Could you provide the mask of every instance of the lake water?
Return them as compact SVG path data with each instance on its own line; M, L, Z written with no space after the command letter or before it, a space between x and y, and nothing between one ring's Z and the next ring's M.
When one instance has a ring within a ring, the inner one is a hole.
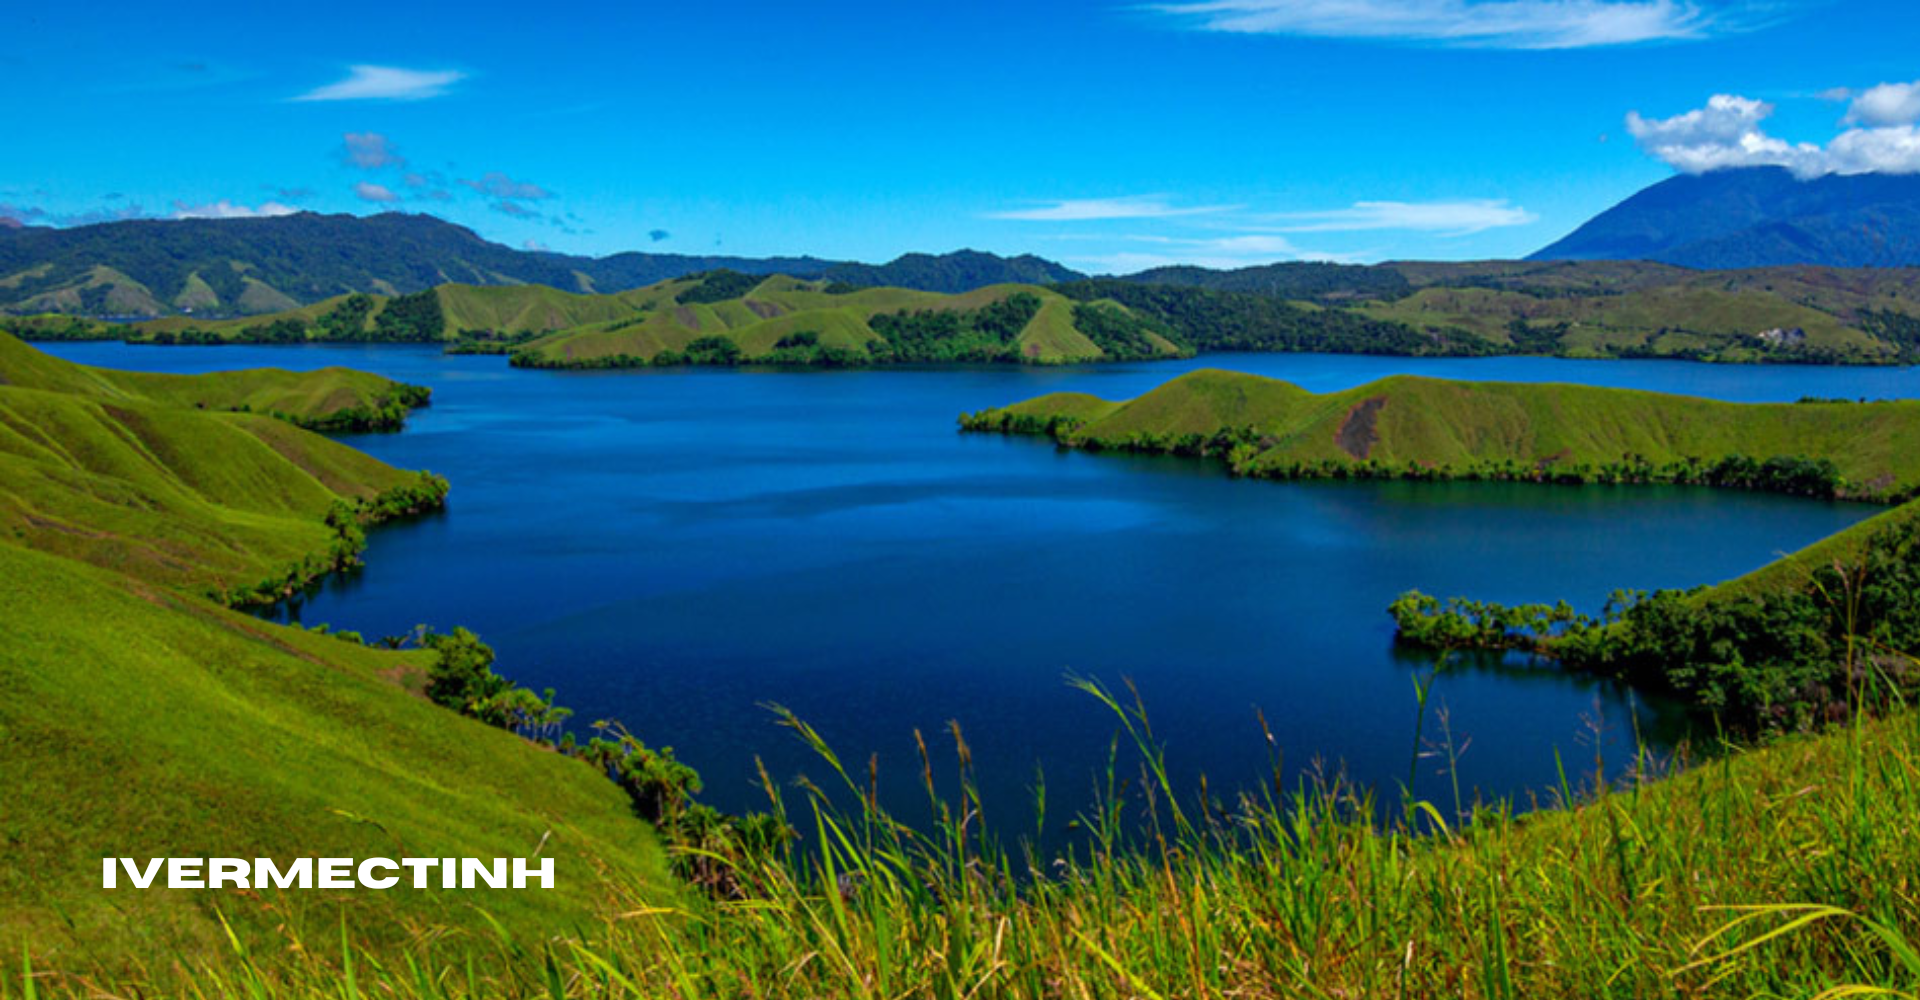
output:
M73 343L49 349L83 363L166 371L345 364L434 387L434 403L399 434L354 437L352 443L397 466L435 470L454 484L445 514L372 533L365 572L324 586L295 611L300 618L378 635L464 623L498 648L501 671L535 688L553 686L581 722L613 717L702 770L710 803L729 810L765 805L754 781L756 755L779 780L826 771L760 706L777 701L806 718L852 763L878 753L883 795L918 817L916 727L950 761L937 732L958 719L972 747L990 813L1013 830L1032 828L1028 788L1044 767L1052 837L1085 801L1116 727L1102 706L1063 683L1068 672L1138 687L1181 781L1206 773L1216 791L1262 782L1269 758L1254 712L1263 712L1291 775L1321 761L1394 796L1409 772L1421 661L1395 653L1386 604L1408 588L1509 601L1564 598L1595 611L1614 587L1685 587L1735 576L1874 513L1874 508L1700 489L1479 484L1244 482L1200 461L1072 453L1038 441L956 433L956 414L1062 389L1128 398L1196 366L1280 376L1324 392L1395 373L1627 386L1751 401L1920 395L1920 374L1911 370L1765 367L1530 359L1431 360L1304 355L1211 355L1197 361L1066 368L787 372L702 370L572 373L513 370L499 357L451 357L411 347L165 348ZM1613 685L1509 660L1451 669L1433 689L1458 744L1463 787L1514 796L1555 783L1555 752L1589 774L1597 752L1617 767L1631 755L1635 734L1664 749L1682 732L1681 712ZM1433 757L1418 763L1417 793L1444 802L1448 781Z

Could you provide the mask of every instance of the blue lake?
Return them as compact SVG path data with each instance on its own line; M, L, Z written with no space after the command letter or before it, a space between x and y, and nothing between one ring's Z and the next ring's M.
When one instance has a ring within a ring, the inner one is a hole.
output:
M1408 588L1510 601L1563 598L1596 611L1612 589L1691 586L1735 576L1872 514L1875 508L1698 489L1477 484L1244 482L1204 462L1061 452L1047 442L956 433L956 414L1063 389L1127 398L1193 367L1221 367L1286 378L1315 390L1341 389L1393 373L1627 386L1745 401L1920 396L1920 371L1521 359L1431 360L1304 355L1214 355L1188 362L1040 369L559 373L513 370L499 357L453 357L410 347L162 348L70 343L51 352L91 364L164 371L347 365L434 387L434 401L401 434L353 437L352 443L393 464L443 473L455 487L444 515L373 532L365 572L324 586L294 611L300 618L381 636L422 623L471 626L500 651L500 670L535 688L553 686L582 722L615 716L652 744L668 744L705 775L708 801L726 810L761 806L754 757L779 780L826 771L761 705L787 704L861 769L877 753L883 794L910 818L918 813L916 727L937 747L948 719L964 727L992 813L1013 830L1032 828L1028 788L1044 767L1053 832L1084 804L1116 727L1103 707L1063 683L1068 672L1139 687L1180 781L1205 773L1217 791L1263 782L1270 758L1255 715L1263 712L1291 775L1321 763L1396 795L1414 751L1414 680L1428 664L1395 653L1386 604ZM1556 753L1588 774L1597 753L1618 768L1641 737L1664 751L1685 728L1675 706L1549 668L1502 660L1448 670L1433 691L1457 744L1462 786L1486 795L1526 796L1556 782ZM1440 801L1451 794L1435 757L1417 764L1416 792Z

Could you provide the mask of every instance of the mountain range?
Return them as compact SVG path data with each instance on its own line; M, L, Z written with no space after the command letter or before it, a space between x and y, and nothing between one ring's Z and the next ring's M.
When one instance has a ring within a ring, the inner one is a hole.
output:
M888 287L953 294L1001 284L1055 285L1085 280L1086 274L1034 255L1008 257L966 249L939 255L912 252L882 265L809 256L753 257L623 252L601 258L514 248L487 241L469 229L427 215L387 213L364 217L303 212L271 218L118 221L70 228L40 227L0 218L0 313L61 313L104 317L257 316L291 310L349 293L404 295L451 283L476 286L537 285L583 294L619 293L699 273L728 270L751 276L783 275L853 288ZM1745 168L1669 178L1642 190L1529 257L1530 261L1648 261L1702 271L1797 266L1885 268L1920 264L1920 176L1833 175L1805 181L1780 168ZM1287 262L1228 270L1183 266L1155 268L1114 280L1319 303L1399 299L1430 283L1458 283L1475 266L1398 262L1369 266L1311 262Z
M258 315L290 309L346 293L408 294L450 282L474 285L539 284L586 294L624 291L691 274L723 269L754 275L782 274L864 287L891 286L952 293L998 283L1050 283L1083 277L1064 266L1030 256L1009 258L968 250L943 255L909 254L882 265L835 261L806 256L759 258L626 252L598 258L508 247L485 240L468 229L427 215L386 213L366 217L301 213L277 217L238 219L130 220L70 228L0 226L0 310L15 313L57 312L111 316L206 315Z

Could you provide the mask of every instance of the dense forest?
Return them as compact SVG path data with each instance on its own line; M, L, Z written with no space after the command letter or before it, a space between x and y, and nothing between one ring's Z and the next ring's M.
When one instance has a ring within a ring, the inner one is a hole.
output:
M1462 330L1426 334L1401 323L1370 319L1360 314L1339 310L1307 307L1257 293L1142 283L1116 279L1099 279L1055 285L1055 291L1082 301L1110 299L1166 324L1172 338L1201 351L1316 352L1399 355L1480 355L1500 353L1498 346Z

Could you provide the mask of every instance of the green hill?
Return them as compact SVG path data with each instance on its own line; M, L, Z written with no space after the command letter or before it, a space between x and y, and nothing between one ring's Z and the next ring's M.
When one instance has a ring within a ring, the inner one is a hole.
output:
M1068 443L1097 448L1220 454L1242 473L1267 476L1348 475L1709 482L1868 498L1901 498L1920 490L1920 401L1861 403L1738 404L1639 391L1558 384L1470 383L1400 375L1324 396L1275 379L1206 369L1181 376L1131 401L1110 402L1079 394L1054 394L966 418L969 428L1052 433ZM1830 463L1823 473L1802 467Z
M1132 400L1114 403L1082 394L1057 394L961 417L963 429L1049 435L1073 447L1220 457L1239 475L1273 478L1464 478L1569 483L1681 483L1908 503L1737 580L1691 592L1617 593L1600 616L1578 614L1566 601L1510 607L1463 598L1442 601L1412 590L1391 607L1402 641L1418 647L1520 650L1556 658L1570 667L1677 694L1734 729L1804 728L1871 706L1891 705L1920 691L1920 675L1904 652L1920 648L1920 617L1912 612L1920 582L1920 434L1920 402L1736 404L1645 392L1569 385L1521 385L1394 377L1338 393L1316 394L1276 379L1199 370ZM1593 602L1600 594L1542 596Z
M181 378L130 375L67 364L0 337L0 636L0 835L10 859L0 870L0 952L30 951L38 967L163 974L157 960L206 961L229 950L223 919L248 946L272 951L338 939L343 914L369 947L385 948L450 933L456 948L493 945L471 907L478 903L514 934L549 934L592 921L606 884L662 885L661 853L622 790L588 767L433 704L418 694L435 653L382 651L227 610L221 602L272 593L355 561L365 525L439 503L444 482L393 468L281 418L223 411L213 404L271 397L316 423L359 397L340 387L379 388L357 373L236 372ZM102 892L100 857L531 856L538 852L557 858L558 890L474 896L439 892Z
M186 595L9 543L0 545L0 760L0 831L10 862L0 868L0 948L17 963L25 948L37 968L167 974L173 961L199 965L231 954L223 919L245 945L272 957L302 945L318 968L336 967L343 916L355 940L384 955L401 945L439 938L451 952L495 950L480 909L529 940L590 925L605 911L604 883L663 886L660 852L619 789L590 769L434 705L414 693L430 657L415 652L379 652L331 637L264 623ZM100 857L388 857L415 856L532 857L555 857L557 888L551 891L102 891Z
M1181 356L1186 350L1161 326L1112 301L1075 302L1037 285L994 285L954 295L892 288L859 289L844 284L718 271L611 295L576 294L536 285L493 287L446 285L409 296L352 295L270 316L212 322L176 317L129 326L129 339L161 343L288 342L319 340L454 342L457 349L513 353L515 364L533 367L613 367L680 363L859 364L918 361L1009 361L1049 363Z
M339 366L299 373L280 369L259 369L203 375L180 375L110 370L76 365L52 357L6 334L0 332L0 385L82 395L119 403L157 403L168 407L270 414L312 430L397 430L411 410L429 403L430 390Z
M1393 262L1365 267L1290 262L1228 271L1170 267L1127 277L1062 284L1056 290L1076 298L1111 297L1167 325L1198 350L1260 350L1452 355L1537 354L1595 358L1646 357L1735 362L1797 361L1888 364L1920 356L1920 269L1811 267L1803 266L1707 271L1636 261L1484 261L1480 262Z

